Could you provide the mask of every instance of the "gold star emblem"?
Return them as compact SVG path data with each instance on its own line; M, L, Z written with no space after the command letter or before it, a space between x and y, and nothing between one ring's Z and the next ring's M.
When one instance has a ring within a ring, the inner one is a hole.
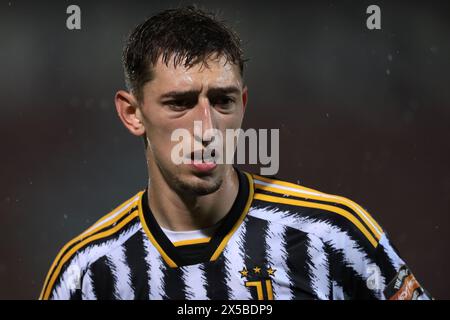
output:
M244 266L242 270L238 272L241 274L241 278L249 276L248 275L248 271L245 266Z
M267 270L268 275L270 276L274 275L274 274L276 270L277 269L272 269L270 266Z
M256 274L260 274L261 270L261 268L260 268L256 266L256 267L253 268L253 270Z

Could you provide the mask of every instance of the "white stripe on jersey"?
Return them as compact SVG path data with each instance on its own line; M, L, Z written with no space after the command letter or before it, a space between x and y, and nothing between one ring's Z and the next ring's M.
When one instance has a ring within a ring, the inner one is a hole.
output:
M273 278L272 283L274 299L278 299L289 300L293 299L293 293L291 288L292 282L287 272L289 269L287 265L287 256L285 239L286 227L278 223L268 222L268 229L265 242L268 250L267 253L267 257L269 265L276 270L276 276ZM251 215L251 211L247 214Z
M163 283L164 273L163 273L166 267L163 262L160 254L155 247L151 244L143 230L141 230L144 236L143 240L145 253L146 255L146 260L148 267L149 289L150 287L149 298L151 300L162 300L164 293Z
M122 300L133 300L135 296L134 290L131 285L130 276L131 272L130 268L127 263L125 253L125 249L123 245L120 245L109 253L106 257L111 263L111 269L114 281L114 295L117 299Z
M206 288L206 282L205 273L198 263L197 265L185 266L181 268L182 272L182 278L185 284L186 295L186 299L191 300L208 300Z
M333 294L332 299L335 300L346 300L345 295L343 291L343 288L340 286L334 281L332 281L332 286Z
M393 248L390 244L388 239L386 235L384 234L381 238L378 244L382 246L382 247L386 253L389 259L389 260L396 270L399 270L401 266L406 264L397 254L393 249Z
M228 291L230 294L229 298L232 300L240 299L244 300L248 300L252 299L249 288L244 285L244 278L241 279L239 271L241 271L245 265L244 238L245 237L247 220L244 220L238 229L233 235L229 241L223 253L222 253L225 260L226 272L225 280L228 287Z
M327 242L336 250L340 250L343 255L345 264L353 269L359 276L365 280L371 275L370 271L377 267L359 247L357 243L343 230L324 221L319 221L310 219L303 217L297 217L288 211L273 209L252 209L252 215L265 220L279 222L308 234L321 235L322 242ZM379 299L383 298L382 292L385 286L385 281L384 276L380 275L381 290L374 291L374 293Z
M97 298L93 289L93 282L91 276L91 270L89 269L86 273L83 278L82 291L82 300L97 300Z
M64 272L59 277L60 280L58 285L53 289L50 299L65 300L70 298L70 295L74 293L76 289L79 289L79 283L73 283L77 279L74 273L75 271L79 273L78 276L83 275L89 266L102 257L114 246L120 245L130 238L140 227L140 223L138 222L130 227L126 226L129 229L125 232L122 232L118 237L102 243L98 245L93 245L91 244L77 253L70 261L70 263Z
M396 270L398 272L399 269L406 264L403 259L402 260L394 250L387 237L385 233L380 240L379 244L383 249L386 253L389 259L389 260ZM424 292L416 299L421 300L430 300L429 296Z
M311 281L311 287L314 291L318 298L322 300L328 300L329 298L330 287L329 286L329 274L328 261L323 242L317 237L311 234L308 234L308 242L307 251L310 258L308 264L311 270L310 270L309 274Z

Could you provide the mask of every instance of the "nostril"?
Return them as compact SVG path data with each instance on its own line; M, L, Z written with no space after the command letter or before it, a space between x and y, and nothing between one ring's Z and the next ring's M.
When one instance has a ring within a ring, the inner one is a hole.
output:
M208 146L210 144L214 142L215 138L215 136L211 136L206 139L203 139L202 142L204 146Z

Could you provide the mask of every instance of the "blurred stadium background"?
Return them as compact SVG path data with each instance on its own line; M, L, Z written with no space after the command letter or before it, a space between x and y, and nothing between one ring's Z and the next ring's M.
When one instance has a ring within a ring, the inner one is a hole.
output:
M382 9L382 31L369 31L365 26L367 1L250 2L234 1L196 1L199 6L217 12L240 33L249 62L245 73L250 95L244 128L279 128L281 140L279 177L327 192L346 196L365 206L383 226L421 283L438 299L450 299L449 279L450 153L450 40L450 4L445 1L375 1ZM53 1L0 1L0 102L1 175L0 194L0 299L36 299L50 264L60 248L69 240L145 185L146 173L142 142L128 134L116 117L113 99L116 90L123 87L121 47L130 29L148 16L168 7L192 3L185 1ZM70 31L65 27L67 6L74 3L82 8L82 30ZM248 170L257 172L257 166L243 166Z

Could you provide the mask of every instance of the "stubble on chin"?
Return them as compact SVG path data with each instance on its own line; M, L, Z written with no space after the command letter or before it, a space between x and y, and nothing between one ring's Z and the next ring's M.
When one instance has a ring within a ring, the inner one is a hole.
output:
M223 177L192 177L185 179L175 175L173 178L175 190L187 195L198 196L202 196L210 194L216 192L221 186L223 181Z
M197 175L193 173L182 173L180 168L171 173L171 170L166 170L160 167L161 172L164 177L166 181L173 190L180 194L188 196L202 196L210 194L216 192L222 186L223 180L223 176L212 174L214 175L207 174L201 175Z

